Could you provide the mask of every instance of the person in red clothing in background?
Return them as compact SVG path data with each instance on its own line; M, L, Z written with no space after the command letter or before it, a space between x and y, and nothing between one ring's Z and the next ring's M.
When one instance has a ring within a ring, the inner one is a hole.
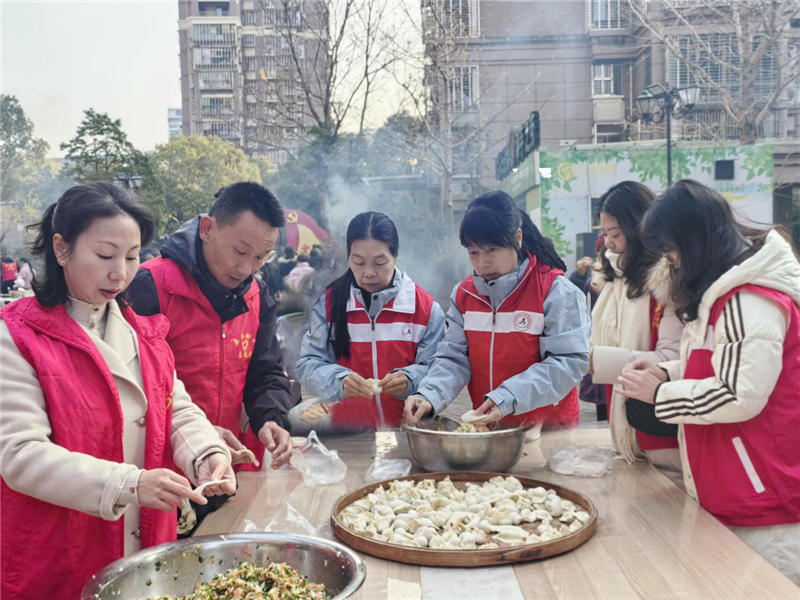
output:
M7 295L10 291L14 289L14 283L17 278L18 268L17 262L10 256L3 255L0 259L0 267L2 271L2 294Z
M144 264L129 289L129 301L139 315L164 314L172 324L167 339L175 355L178 374L196 404L202 409L230 447L238 470L253 470L252 455L259 464L263 460L265 447L272 453L272 468L278 468L289 461L292 451L291 435L283 426L283 417L292 405L290 386L282 365L282 354L276 335L276 305L264 282L255 275L274 255L280 228L285 224L283 209L273 194L257 183L235 183L219 191L208 215L201 215L184 224L161 248L161 256ZM188 533L195 523L189 523L181 532ZM207 508L197 513L199 525Z

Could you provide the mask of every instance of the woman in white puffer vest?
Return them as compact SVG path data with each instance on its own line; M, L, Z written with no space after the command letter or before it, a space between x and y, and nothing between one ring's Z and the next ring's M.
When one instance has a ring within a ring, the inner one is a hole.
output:
M672 360L678 357L682 326L668 300L670 276L669 262L646 250L639 233L642 219L655 200L655 196L649 188L637 182L625 181L610 188L599 200L598 211L605 243L592 274L592 286L599 295L593 310L592 347L590 370L595 384L605 384L612 438L617 449L629 463L646 456L652 463L663 470L677 482L681 481L676 427L663 424L655 419L653 407L612 391L612 387L626 365L636 360L644 360L651 364Z

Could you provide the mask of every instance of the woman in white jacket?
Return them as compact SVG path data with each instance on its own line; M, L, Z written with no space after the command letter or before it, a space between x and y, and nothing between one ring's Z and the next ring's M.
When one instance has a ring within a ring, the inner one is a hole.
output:
M800 586L800 444L796 443L800 419L800 264L791 246L779 232L749 229L736 222L729 204L716 192L694 181L681 181L664 194L644 220L643 237L652 249L669 257L675 271L671 293L679 316L686 325L678 360L653 367L638 361L618 380L628 394L655 404L655 415L662 421L678 425L684 479L688 493L783 573Z
M637 182L625 181L610 188L600 199L598 209L605 244L592 275L592 286L599 295L593 310L592 347L590 370L595 384L613 384L622 373L624 367L636 359L655 364L677 358L682 326L675 314L674 306L668 302L669 265L644 247L640 233L642 219L655 200L655 196L649 188ZM652 407L612 391L612 385L607 385L606 394L612 438L616 447L627 461L631 462L646 455L652 463L670 473L680 482L680 461L675 427L659 423L654 417Z

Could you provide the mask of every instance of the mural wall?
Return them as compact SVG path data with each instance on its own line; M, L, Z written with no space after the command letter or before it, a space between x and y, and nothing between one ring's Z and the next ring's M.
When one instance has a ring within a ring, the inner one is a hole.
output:
M598 199L611 185L626 180L635 180L647 184L658 194L667 187L666 158L664 149L644 149L632 147L619 150L598 150L540 153L541 192L541 224L544 234L552 238L570 270L575 269L576 234L590 231L592 220L592 199ZM673 180L691 178L717 190L732 203L733 208L742 219L760 223L771 223L773 218L773 148L770 144L738 147L701 147L673 149ZM715 181L714 167L717 160L734 160L734 180Z

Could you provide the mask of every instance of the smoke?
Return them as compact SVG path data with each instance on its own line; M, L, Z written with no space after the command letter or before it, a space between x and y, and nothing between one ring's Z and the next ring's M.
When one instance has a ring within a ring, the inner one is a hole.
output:
M400 192L386 189L381 186L347 182L338 174L328 179L329 203L326 214L333 239L344 241L348 223L355 215L367 211L383 212L393 220L398 229L400 244L397 267L434 297L445 311L449 305L449 297L453 287L469 273L466 251L459 244L453 226L449 232L440 219L435 218L427 205L427 197L421 200L408 191Z

